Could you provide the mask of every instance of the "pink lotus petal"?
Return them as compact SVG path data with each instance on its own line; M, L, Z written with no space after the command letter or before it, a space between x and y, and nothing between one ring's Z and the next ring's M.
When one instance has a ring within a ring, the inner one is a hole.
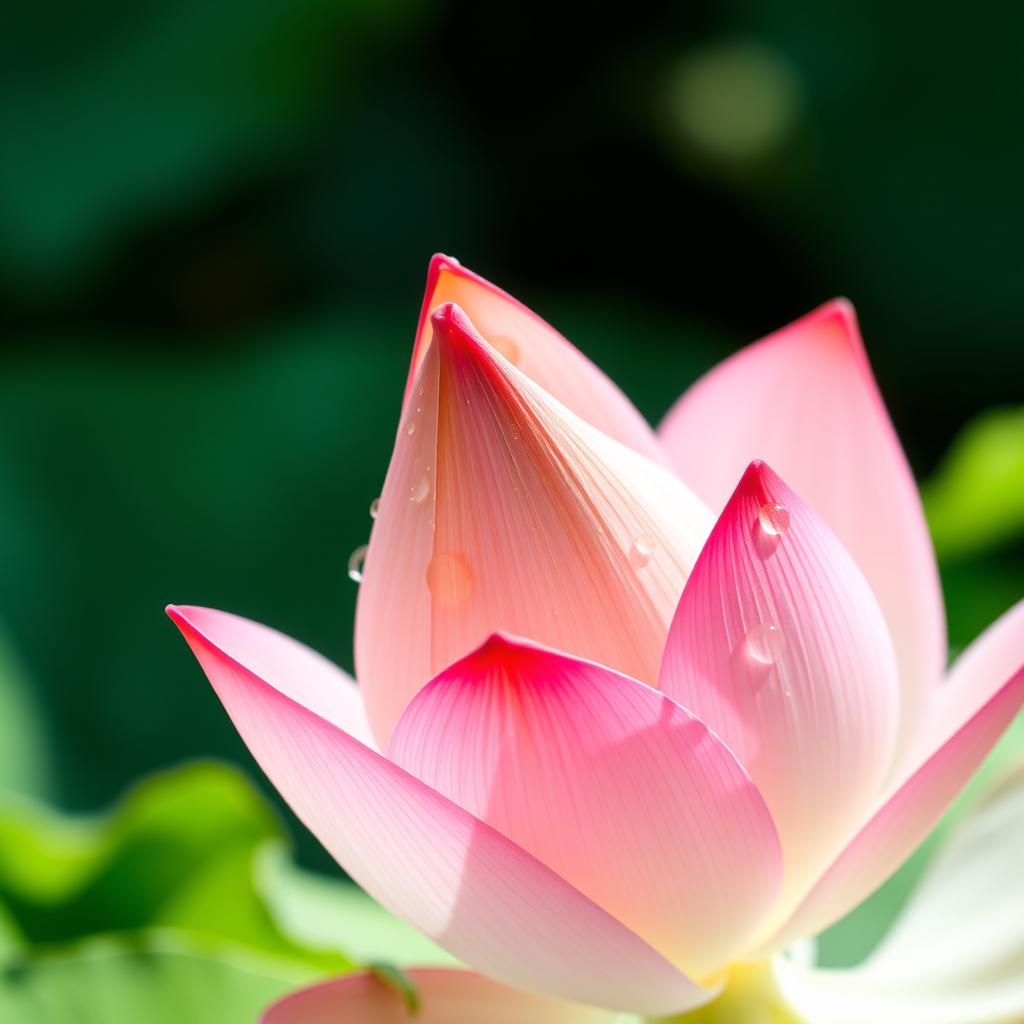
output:
M447 669L414 698L393 733L389 754L396 762L523 847L645 939L692 977L705 977L726 965L775 902L782 876L781 852L772 819L756 787L723 743L699 720L652 688L604 668L497 635L468 657Z
M969 779L1024 703L1024 667L1020 669L964 724L943 742L882 804L818 882L777 935L768 944L768 948L779 949L798 938L817 932L837 920L886 880L919 845Z
M849 837L850 825L870 809L891 761L900 707L895 660L885 623L866 582L846 550L813 511L767 466L757 461L748 468L717 523L687 583L669 634L659 687L715 730L746 768L768 803L782 840L786 869L782 907L791 906Z
M668 626L684 582L711 525L707 511L674 476L581 421L500 356L475 330L460 309L448 304L433 313L435 337L419 370L405 424L400 429L365 563L356 621L356 666L372 728L383 745L409 699L434 675L500 629L603 663L653 684Z
M510 363L586 422L651 459L663 463L668 462L651 428L621 390L598 368L558 332L520 302L449 257L437 253L431 261L406 392L406 404L432 336L430 314L437 306L450 302L458 304L481 333Z
M918 734L908 762L908 771L915 768L987 702L1009 677L1024 665L1024 599L1003 615L967 648L954 663L945 681L935 694Z
M412 924L461 959L506 982L567 998L652 1014L667 1014L708 997L633 933L519 847L346 732L348 719L359 722L348 701L337 701L317 688L329 678L308 679L312 657L306 649L269 629L225 613L203 608L168 609L200 662L250 751L291 807L341 865L381 904Z
M659 435L683 480L714 509L721 508L739 474L752 459L765 459L817 511L854 557L875 593L893 635L904 692L903 734L909 734L929 691L939 683L946 658L944 613L933 551L914 482L872 375L851 305L838 299L723 362L685 393L660 426Z
M406 1024L414 1021L418 1024L615 1024L621 1017L610 1011L535 995L511 988L472 972L454 969L412 969L405 972L419 996L419 1012L410 1014L398 993L371 973L356 974L318 984L288 995L267 1010L260 1024Z

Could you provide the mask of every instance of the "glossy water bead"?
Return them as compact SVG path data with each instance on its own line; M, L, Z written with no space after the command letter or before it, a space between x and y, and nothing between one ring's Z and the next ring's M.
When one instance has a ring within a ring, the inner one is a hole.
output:
M632 541L629 553L630 560L635 567L642 568L646 566L650 561L653 553L654 543L651 539L645 536L638 536Z
M747 653L753 660L763 665L773 665L785 650L785 638L777 626L769 623L759 623L747 631L744 642Z
M765 503L760 507L758 515L759 524L764 533L772 537L782 535L788 530L790 523L790 513L784 505L776 503Z
M411 487L410 494L410 500L415 504L420 505L425 502L430 492L430 485L428 477L424 476Z
M348 575L350 579L357 583L361 582L363 575L363 565L368 548L368 546L364 544L353 550L348 560Z

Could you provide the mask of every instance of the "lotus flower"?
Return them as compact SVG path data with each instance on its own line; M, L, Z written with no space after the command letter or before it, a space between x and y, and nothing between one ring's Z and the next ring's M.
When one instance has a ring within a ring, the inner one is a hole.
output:
M358 682L294 640L231 614L187 606L169 609L258 763L312 833L373 897L495 983L457 976L472 998L508 985L556 999L649 1016L681 1013L721 998L780 950L828 926L867 896L912 853L977 767L1024 701L1024 602L997 622L945 673L946 636L936 567L914 483L874 383L850 305L836 301L727 360L684 394L656 435L599 369L531 311L453 261L436 256L431 268L396 440L363 570L354 641Z

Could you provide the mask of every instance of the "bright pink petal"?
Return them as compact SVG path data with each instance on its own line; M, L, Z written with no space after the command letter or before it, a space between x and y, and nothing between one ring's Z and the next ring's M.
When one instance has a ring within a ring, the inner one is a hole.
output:
M433 333L429 315L437 306L450 302L460 306L483 336L511 363L584 421L653 460L663 462L667 460L650 426L617 386L563 336L520 302L447 256L437 254L431 261L406 393L407 405L417 371L424 358Z
M170 608L169 612L189 643L252 754L293 810L342 866L380 903L412 924L461 959L506 982L571 999L661 1015L707 998L699 989L633 933L519 847L346 732L346 711L329 720L319 713L338 709L305 675L311 664L305 649L273 631L222 612L195 608Z
M705 977L727 964L776 900L782 875L781 853L772 819L756 787L725 745L705 725L656 690L604 668L496 635L471 655L444 671L414 698L393 734L389 753L396 762L523 847L627 925L692 977Z
M430 678L500 629L603 663L653 684L668 626L684 582L711 525L708 511L669 473L584 423L506 361L478 334L457 306L445 305L434 313L435 337L419 370L406 422L400 428L365 563L356 621L356 666L371 726L383 744L408 701Z
M777 936L768 944L770 948L781 948L797 938L819 931L846 913L887 879L919 845L969 779L1024 703L1024 667L992 695L978 711L937 749L881 806L818 882Z
M872 375L851 305L839 299L724 361L685 393L658 430L683 480L715 510L722 507L742 469L753 459L764 459L818 512L854 557L875 593L892 633L904 689L904 732L909 732L929 690L939 684L946 657L944 613L934 556L916 487Z
M412 969L405 972L419 996L418 1012L410 1014L401 995L371 973L357 974L321 983L288 995L267 1010L260 1024L407 1024L414 1021L418 1024L616 1024L621 1016L606 1010L539 996L511 988L472 972L454 969Z
M884 620L864 578L842 545L811 509L762 462L748 468L717 523L687 583L669 634L659 687L715 730L746 768L768 803L782 841L787 873L782 905L795 900L831 859L873 803L893 753L899 707L899 693L895 661Z

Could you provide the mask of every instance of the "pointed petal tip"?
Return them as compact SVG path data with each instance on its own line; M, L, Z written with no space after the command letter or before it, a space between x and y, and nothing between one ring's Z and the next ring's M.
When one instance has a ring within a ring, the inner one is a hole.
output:
M449 256L441 252L437 252L432 255L429 265L428 275L433 275L445 269L458 270L462 270L462 264L457 258Z
M474 675L485 674L498 666L518 672L541 672L544 666L551 666L572 664L579 670L597 670L611 677L618 677L627 681L626 685L636 682L633 678L594 660L579 656L553 646L504 630L494 630L483 642L442 671L424 690L443 676L453 673L460 675Z
M838 343L848 346L860 356L864 356L864 346L857 315L854 305L848 298L840 296L828 301L780 331L779 334L786 333L796 330L819 329L809 333L808 338L818 343Z
M481 366L491 366L499 361L497 352L480 333L460 305L447 300L435 307L430 314L433 341L437 343L439 356L442 362L469 361Z
M778 500L777 496L780 491L789 490L779 475L763 459L754 459L749 463L734 492L733 498L753 497L762 503Z
M165 614L182 630L189 629L200 630L197 619L204 609L196 606L186 605L179 605L171 603L165 607Z
M465 270L458 259L437 251L432 256L429 262L423 306L421 310L420 327L422 327L424 319L430 312L431 308L430 301L436 290L438 281L443 273L465 274Z
M663 466L669 462L647 423L616 385L554 328L512 296L450 256L437 252L430 261L405 394L408 403L416 372L429 350L433 332L430 315L438 305L448 300L458 302L488 346L586 422Z
M511 664L522 663L523 659L533 658L538 656L545 657L552 655L579 660L531 640L502 630L495 630L476 648L458 661L458 666L470 671L477 672L497 663Z
M424 294L418 320L412 358L406 383L403 401L407 399L412 389L417 370L422 360L424 352L429 343L431 332L425 329L436 306L435 298L442 275L446 273L453 273L465 276L466 272L459 260L440 252L435 252L429 261Z
M446 337L469 333L476 334L475 329L468 317L458 304L450 301L439 303L431 312L430 318L435 338L441 336Z
M485 639L471 656L482 657L499 657L512 650L519 649L524 643L514 636L503 631L497 629Z
M186 607L180 606L170 603L165 606L165 613L181 630L187 622Z
M815 312L824 319L833 318L839 319L856 325L857 319L855 308L851 300L844 296L837 296L822 304Z
M209 637L201 624L203 612L208 610L194 606L169 604L165 607L165 612L178 629L189 645L194 650L193 641L198 639L204 642L209 642Z

